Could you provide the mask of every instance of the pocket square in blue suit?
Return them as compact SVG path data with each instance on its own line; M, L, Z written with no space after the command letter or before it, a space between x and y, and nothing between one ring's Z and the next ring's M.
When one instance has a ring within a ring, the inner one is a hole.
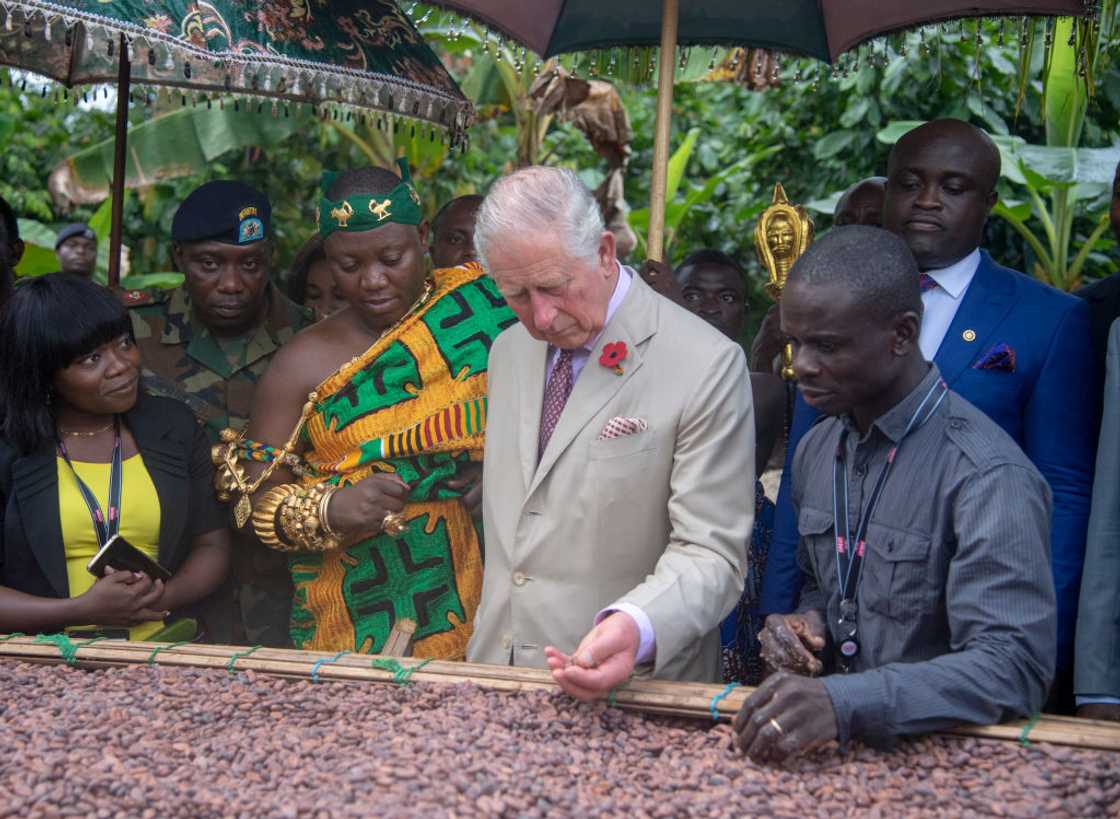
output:
M1012 373L1016 371L1016 353L1007 343L1000 343L988 350L977 362L972 365L974 369L1002 371Z

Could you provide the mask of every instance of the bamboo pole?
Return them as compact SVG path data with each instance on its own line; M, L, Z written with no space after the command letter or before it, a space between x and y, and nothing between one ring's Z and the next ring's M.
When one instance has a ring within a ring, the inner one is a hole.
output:
M559 690L549 671L541 669L410 658L392 658L368 655L232 646L193 644L182 645L106 640L89 643L75 639L74 665L84 668L106 668L148 664L259 673L295 680L357 684L411 681L448 685L467 683L506 693ZM708 720L729 721L754 689L741 686L728 691L726 686L638 679L617 690L612 697L615 706L644 713ZM1047 715L1032 724L1026 739L1100 750L1120 751L1120 726L1107 722ZM56 664L65 662L57 645L22 636L0 639L0 659ZM961 726L943 733L1010 741L1022 740L1027 721L989 726ZM403 669L404 681L395 669Z
M118 42L118 73L113 172L111 192L111 215L110 248L108 267L108 286L119 287L121 267L121 253L123 233L123 203L125 187L125 172L131 73L127 42L124 34L120 34Z
M678 0L663 0L657 102L647 247L647 258L657 261L663 261L664 239L664 224L673 94L679 14Z

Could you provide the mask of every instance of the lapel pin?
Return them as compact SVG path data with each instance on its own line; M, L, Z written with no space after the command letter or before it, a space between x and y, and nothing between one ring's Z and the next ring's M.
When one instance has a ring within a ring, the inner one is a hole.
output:
M977 336L976 332L972 329L966 329L962 334L963 340L967 342L973 342L976 340Z

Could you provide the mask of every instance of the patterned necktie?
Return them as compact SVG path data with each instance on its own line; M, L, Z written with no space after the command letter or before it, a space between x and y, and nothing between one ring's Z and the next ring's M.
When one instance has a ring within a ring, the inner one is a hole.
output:
M562 349L553 368L545 389L539 433L538 463L542 456L558 422L573 387L573 370L572 361L575 350Z
M939 286L937 282L932 277L925 273L921 273L919 281L920 285L920 289L923 294Z

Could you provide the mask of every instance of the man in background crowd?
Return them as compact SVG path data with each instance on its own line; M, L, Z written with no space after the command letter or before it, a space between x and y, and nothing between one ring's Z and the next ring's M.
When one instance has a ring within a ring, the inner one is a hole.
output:
M452 200L444 205L438 212L432 222L430 248L433 267L438 269L458 266L479 259L474 244L474 231L477 214L484 197L477 195L465 195Z
M1094 349L1103 368L1108 344L1110 329L1116 318L1120 317L1120 271L1086 286L1077 291L1077 295L1088 301L1091 317ZM1118 164L1114 176L1111 199L1110 214L1111 227L1116 240L1120 243L1120 164Z
M187 196L174 215L171 232L173 259L185 282L180 288L155 297L137 293L122 294L131 307L132 327L143 357L144 387L151 392L179 399L191 407L214 441L224 427L244 428L256 385L279 348L309 321L306 311L286 298L271 281L273 254L270 202L262 193L238 181L215 181L203 185ZM234 549L232 592L220 592L215 605L221 608L208 623L211 639L236 643L287 645L291 594L290 577L284 557L246 539Z
M862 180L847 189L838 201L834 213L834 226L861 225L882 227L882 214L887 178L875 176Z
M61 272L77 275L88 278L95 272L98 242L95 232L85 223L74 223L63 228L56 237L55 251L58 258Z
M24 249L24 244L20 238L18 221L9 203L0 196L0 308L6 303L14 286L15 274L15 268L22 257Z

